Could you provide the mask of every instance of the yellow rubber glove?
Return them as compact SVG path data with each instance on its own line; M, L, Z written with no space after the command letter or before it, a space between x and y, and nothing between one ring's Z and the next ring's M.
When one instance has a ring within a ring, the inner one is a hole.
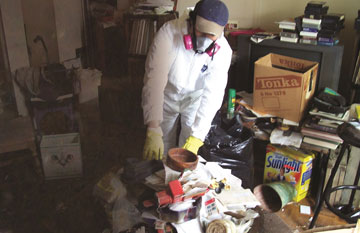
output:
M162 160L164 151L164 145L162 137L162 131L160 127L156 128L148 128L147 130L146 137L143 154L143 159L150 160L154 159L157 160Z
M186 141L183 147L183 148L188 150L192 152L197 155L198 150L204 143L199 139L195 137L191 136L189 136Z

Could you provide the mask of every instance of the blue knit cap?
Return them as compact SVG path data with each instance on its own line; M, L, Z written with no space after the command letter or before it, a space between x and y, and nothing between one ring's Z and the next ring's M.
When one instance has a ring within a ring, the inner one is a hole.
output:
M196 29L201 32L212 34L218 36L220 36L222 32L224 27L228 21L229 14L228 10L226 6L222 1L218 0L201 0L196 6Z

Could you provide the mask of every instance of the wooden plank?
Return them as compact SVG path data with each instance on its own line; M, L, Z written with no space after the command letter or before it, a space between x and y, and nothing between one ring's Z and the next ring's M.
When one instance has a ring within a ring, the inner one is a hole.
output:
M4 124L0 125L0 155L4 153L18 151L27 149L31 151L34 160L36 172L41 176L42 175L41 164L36 150L37 148L35 140L35 136L32 122L30 117L20 117L9 121Z
M313 207L315 202L311 197L307 197L298 203L291 203L287 205L280 211L276 213L291 229L296 230L307 230L310 222L310 218L314 215L313 210L311 215L300 214L300 205L305 205ZM346 221L337 216L329 210L327 208L323 207L320 212L315 227L331 226L338 225L346 225L347 223Z
M348 225L343 225L329 226L317 228L312 229L304 231L304 233L308 233L321 232L325 233L326 232L337 232L335 233L342 232L355 232L353 231L356 225L357 224L346 224ZM338 231L339 230L341 231Z
M350 157L348 165L346 169L346 172L344 180L344 184L351 185L354 183L354 179L356 175L358 165L360 160L360 155L359 157L360 152L360 148L354 147L352 147L350 155ZM340 201L341 204L347 204L351 193L351 190L343 190L342 193ZM359 191L357 191L355 196L354 205L355 206L360 206L360 198ZM357 184L360 185L360 182Z
M0 126L0 153L4 153L19 150L27 149L35 144L35 137L31 120L29 117L22 117L12 120L8 121L7 123Z

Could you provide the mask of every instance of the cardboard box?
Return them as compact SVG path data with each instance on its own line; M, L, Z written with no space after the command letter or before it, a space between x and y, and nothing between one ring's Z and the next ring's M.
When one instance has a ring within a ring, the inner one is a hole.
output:
M267 144L266 153L264 173L264 183L279 181L286 181L290 183L294 186L296 191L296 196L292 199L297 202L301 200L306 197L309 187L311 179L312 167L312 163L315 156L312 152L301 150L296 150L286 146L276 146L271 144Z
M40 145L40 149L45 179L54 179L72 177L78 177L82 175L82 163L80 142L80 138L79 133L68 133L70 134L43 135Z
M262 112L296 122L301 121L303 114L306 110L309 102L315 91L316 80L318 69L318 64L319 63L271 53L255 61L254 76L254 89L253 93L254 107L253 105L255 111Z
M94 99L98 99L98 87L100 86L101 82L102 73L99 71L95 69L94 70L88 69L82 69L78 71L77 75L80 82L80 92L78 96L79 96L79 104L84 103Z

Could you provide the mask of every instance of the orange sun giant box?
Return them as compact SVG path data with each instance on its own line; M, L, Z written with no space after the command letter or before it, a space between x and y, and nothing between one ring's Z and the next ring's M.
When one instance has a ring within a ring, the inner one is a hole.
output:
M268 183L278 181L285 181L291 183L294 187L296 191L296 196L292 199L297 202L301 200L306 197L309 188L311 177L313 160L316 156L311 152L302 150L298 150L285 146L276 146L268 143L266 150L266 158L264 172L264 183Z
M314 94L318 69L318 63L316 62L290 57L272 53L260 58L255 62L254 73L254 87L253 92L254 110L260 112L272 115L296 122L300 122L311 98Z

